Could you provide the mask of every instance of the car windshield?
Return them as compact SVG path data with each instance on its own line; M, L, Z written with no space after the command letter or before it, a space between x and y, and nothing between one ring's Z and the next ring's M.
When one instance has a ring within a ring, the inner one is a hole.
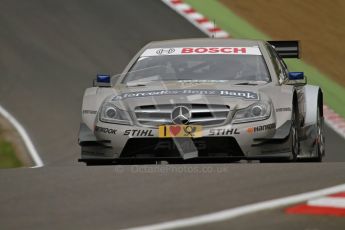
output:
M129 73L127 73L122 83L135 82L163 81L200 80L223 81L239 80L242 81L259 81L270 82L270 76L267 67L261 54L255 55L236 55L230 54L226 55L222 54L195 54L173 55L148 55L144 53L136 62L132 67Z

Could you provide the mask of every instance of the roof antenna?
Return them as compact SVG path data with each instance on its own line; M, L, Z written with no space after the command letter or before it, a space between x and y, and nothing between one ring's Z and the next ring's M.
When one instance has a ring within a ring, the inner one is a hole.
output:
M215 38L216 34L216 29L215 31L216 26L216 22L214 18L213 21L213 29L212 33L211 38Z

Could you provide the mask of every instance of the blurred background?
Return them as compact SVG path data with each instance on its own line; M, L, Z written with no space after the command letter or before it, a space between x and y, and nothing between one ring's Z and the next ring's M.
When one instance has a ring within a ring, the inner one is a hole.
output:
M166 173L153 170L149 173L135 173L129 166L87 167L77 161L80 155L78 140L82 99L85 88L90 87L97 73L119 74L136 52L148 42L159 40L202 37L207 35L159 0L0 0L0 105L13 115L28 133L45 166L37 169L25 168L6 170L0 170L0 229L112 229L130 227L189 217L296 194L344 183L345 142L342 136L336 133L342 128L326 127L327 155L324 163L188 165L191 170L210 168L212 173L194 174L184 170L185 165L159 166L142 166L141 170L173 167L177 171ZM172 4L187 3L235 38L301 40L302 60L287 62L293 70L305 71L309 82L323 87L326 104L343 117L345 113L345 72L343 63L345 59L345 0L163 0ZM344 229L345 218L293 216L285 215L283 208L241 217L236 223L221 222L216 227L209 225L207 229L255 229ZM0 118L0 168L34 166L16 129L4 118Z
M345 58L345 47L344 43L345 35L345 1L341 0L335 0L331 1L325 0L246 0L221 0L219 1L249 22L258 29L275 39L300 40L302 48L302 59L315 66L330 77L330 78L345 87L345 72L343 65Z

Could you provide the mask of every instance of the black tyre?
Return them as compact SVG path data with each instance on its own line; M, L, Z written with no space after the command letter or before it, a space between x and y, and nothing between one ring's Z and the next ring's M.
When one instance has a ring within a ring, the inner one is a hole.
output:
M310 161L317 162L322 162L322 159L325 154L325 146L324 127L324 120L321 114L320 108L318 106L317 115L317 125L316 130L317 134L316 139L316 154L317 154L315 158L311 158L313 159Z
M293 107L291 119L291 127L290 131L291 147L291 155L289 159L290 162L294 162L297 161L297 157L299 154L300 148L300 144L298 130L299 126L298 111L298 107L299 106L295 105Z

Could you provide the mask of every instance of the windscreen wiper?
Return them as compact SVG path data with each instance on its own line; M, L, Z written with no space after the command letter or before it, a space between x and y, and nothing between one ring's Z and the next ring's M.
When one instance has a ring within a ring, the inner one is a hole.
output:
M258 83L248 81L246 82L235 83L234 85L258 85Z
M126 86L131 87L145 86L151 82L148 81L130 81L132 82L128 82L127 81Z

